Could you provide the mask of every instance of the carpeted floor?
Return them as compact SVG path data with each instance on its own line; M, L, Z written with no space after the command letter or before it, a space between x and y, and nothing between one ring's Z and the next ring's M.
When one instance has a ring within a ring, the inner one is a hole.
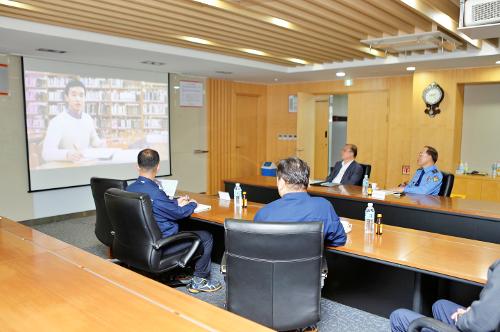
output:
M362 332L390 331L389 321L387 319L326 299L322 299L321 304L321 321L318 326L321 332L328 332L332 331L341 332L364 331ZM94 234L95 217L78 218L32 226L33 228L99 256L103 257L107 257L108 249L98 241ZM220 292L191 295L219 307L224 307L225 297L225 292L223 288ZM223 281L223 278L219 271L219 265L213 263L212 270L212 278ZM179 291L186 292L185 288L178 288Z

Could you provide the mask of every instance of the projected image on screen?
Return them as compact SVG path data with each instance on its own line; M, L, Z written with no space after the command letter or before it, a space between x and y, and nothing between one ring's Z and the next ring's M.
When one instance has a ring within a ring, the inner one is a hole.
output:
M86 65L77 65L73 73L68 67L60 72L53 71L55 65L47 61L25 59L25 81L26 121L30 178L30 189L35 190L88 184L91 176L122 178L130 179L136 176L135 164L139 150L148 147L156 150L161 154L163 174L170 174L169 153L169 139L168 76L162 77L163 82L117 78L122 76L135 78L138 74L112 76L104 70L100 76L98 68L90 68ZM39 70L40 66L51 70Z

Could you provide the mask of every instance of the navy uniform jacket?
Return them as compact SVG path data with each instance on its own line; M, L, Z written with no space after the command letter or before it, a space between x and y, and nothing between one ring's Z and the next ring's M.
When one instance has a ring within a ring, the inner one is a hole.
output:
M343 227L338 217L329 201L321 197L312 197L306 192L298 192L294 193L288 193L281 198L268 204L259 210L255 216L253 221L268 222L313 222L322 221L324 226L325 245L332 246L341 246L345 244L347 238Z
M137 181L127 187L127 191L132 192L149 194L152 204L153 215L164 238L178 233L179 227L175 221L185 218L191 215L196 207L196 203L190 203L182 207L179 206L176 199L170 199L154 180L139 176Z
M438 195L440 190L443 178L442 174L435 165L427 167L418 169L417 171L409 183L405 186L404 191L405 193L409 193L429 195ZM422 176L422 171L424 173Z

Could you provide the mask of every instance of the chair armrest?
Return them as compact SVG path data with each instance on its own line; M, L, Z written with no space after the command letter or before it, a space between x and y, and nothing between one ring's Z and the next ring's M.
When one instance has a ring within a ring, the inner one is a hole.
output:
M425 328L431 329L432 331L441 332L457 332L458 330L452 326L432 318L426 317L422 317L413 321L408 328L408 332L418 332Z
M220 270L221 274L225 275L227 271L227 255L225 251L224 254L223 254L220 266Z
M198 235L194 233L190 232L181 232L174 235L161 239L152 245L155 250L159 250L167 246L169 246L177 242L193 241L189 251L180 259L179 264L180 267L184 268L198 249L201 243L201 241Z

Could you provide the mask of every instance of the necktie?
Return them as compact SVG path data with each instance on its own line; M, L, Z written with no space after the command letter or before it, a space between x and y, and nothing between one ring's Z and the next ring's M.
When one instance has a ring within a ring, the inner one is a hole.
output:
M425 173L425 172L426 171L422 170L418 179L415 184L415 186L419 186L423 177Z

